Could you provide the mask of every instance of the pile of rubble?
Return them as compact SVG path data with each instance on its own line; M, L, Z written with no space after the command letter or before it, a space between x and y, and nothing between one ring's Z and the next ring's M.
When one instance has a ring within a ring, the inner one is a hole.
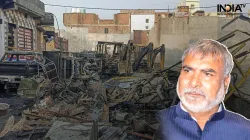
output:
M101 74L99 70L102 65L91 53L84 52L73 57L63 57L64 69L63 78L59 80L51 80L51 78L45 78L50 76L57 77L56 73L48 74L49 68L46 75L35 79L23 79L24 83L18 91L20 96L34 97L34 105L28 109L21 111L22 119L11 116L6 123L5 127L0 134L0 139L33 139L37 140L46 138L47 139L78 140L76 139L96 140L98 139L103 140L122 139L126 140L153 139L154 133L158 127L159 123L156 117L157 111L175 104L176 93L175 92L175 85L178 73L171 72L167 75L160 73L138 73L129 77L115 77L108 80L101 79L98 73ZM69 67L71 71L66 71ZM54 71L56 66L52 67ZM26 89L31 87L33 89Z
M25 138L32 139L46 138L57 139L93 139L97 134L99 139L104 139L102 140L118 138L131 139L138 139L143 138L152 140L159 123L155 117L158 109L163 109L170 104L174 97L174 92L168 95L165 94L165 87L173 88L174 84L171 85L170 81L166 82L163 76L159 74L143 74L130 77L123 77L113 78L103 83L97 78L92 76L86 77L74 77L68 80L55 82L45 81L41 84L37 90L35 101L36 101L33 107L23 111L22 115L22 119L15 123L13 116L9 118L3 131L0 136L2 138L11 139L9 138L21 139Z

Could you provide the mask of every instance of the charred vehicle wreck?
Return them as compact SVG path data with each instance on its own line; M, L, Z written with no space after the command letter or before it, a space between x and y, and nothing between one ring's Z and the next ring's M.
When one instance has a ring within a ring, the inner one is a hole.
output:
M42 55L42 54L34 52L10 51L6 51L2 58L1 57L0 66L0 90L4 93L8 93L10 89L12 89L16 90L18 87L22 78L31 78L40 73L38 72L42 72L42 69L41 64L45 63L44 59Z

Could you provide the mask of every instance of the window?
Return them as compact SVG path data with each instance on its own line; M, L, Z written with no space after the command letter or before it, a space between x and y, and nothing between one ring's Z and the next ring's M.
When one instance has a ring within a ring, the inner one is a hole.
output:
M145 26L146 29L150 28L148 27L150 26Z
M191 4L191 8L189 9L194 9L194 4Z
M104 33L108 34L108 28L105 28L104 31Z
M146 23L149 23L149 19L146 19Z
M8 23L8 50L13 50L10 48L15 47L15 37L16 25L14 24Z

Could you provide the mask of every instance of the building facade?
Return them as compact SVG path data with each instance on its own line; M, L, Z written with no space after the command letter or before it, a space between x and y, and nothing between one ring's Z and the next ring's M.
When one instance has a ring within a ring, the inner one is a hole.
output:
M199 6L200 8L200 0L186 0L186 5L184 6L189 6L190 10L191 15L192 14L198 10L200 10Z
M131 32L133 32L135 30L149 30L154 26L155 20L155 14L147 14L145 15L131 15Z
M121 13L130 13L131 17L131 23L130 21L131 29L131 40L134 40L134 43L142 45L147 45L148 43L148 34L149 32L154 26L158 21L161 18L169 17L169 15L172 15L168 12L156 12L153 10L121 10Z
M35 51L38 49L37 42L38 38L37 37L37 31L39 30L37 25L37 21L39 21L45 14L45 10L44 3L43 3L39 0L1 0L0 6L1 8L0 14L1 20L1 53L5 50L12 50L31 51Z
M0 8L0 58L3 56L5 48L4 43L5 45L4 37L5 39L5 37L4 30L5 32L3 21L4 21L3 18L4 20L3 13L3 9Z
M68 39L68 50L71 52L80 52L86 50L94 50L96 45L98 41L106 41L113 42L111 41L122 42L127 43L130 37L130 14L128 13L120 13L114 14L114 18L112 19L100 19L98 15L93 13L81 13L83 12L78 13L74 12L75 13L64 13L63 20L63 22L67 29L59 31L64 38Z

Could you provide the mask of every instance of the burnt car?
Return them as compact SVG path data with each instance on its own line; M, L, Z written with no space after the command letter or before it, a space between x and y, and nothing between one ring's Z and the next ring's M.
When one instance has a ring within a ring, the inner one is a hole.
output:
M34 52L14 51L6 51L0 61L0 90L6 92L7 92L12 88L17 89L21 80L21 78L30 78L36 75L43 70L40 66L44 61L43 57L41 53Z

